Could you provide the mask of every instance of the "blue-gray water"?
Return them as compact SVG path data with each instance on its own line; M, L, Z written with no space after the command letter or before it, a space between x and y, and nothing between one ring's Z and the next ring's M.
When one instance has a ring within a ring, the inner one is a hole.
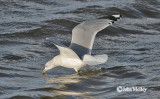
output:
M83 98L90 99L94 98L105 99L131 99L135 98L144 99L156 99L160 98L160 0L0 0L0 99L33 99L42 98L40 99L65 98L71 99L78 98ZM53 44L45 41L45 37L55 37L63 43L67 45L70 44L72 28L81 22L86 20L100 18L109 15L121 13L123 17L112 25L99 33L95 40L92 54L108 54L109 58L107 63L97 66L89 66L81 69L80 74L75 74L74 70L60 67L51 70L46 73L46 77L41 74L45 63L59 53L57 49ZM119 86L128 87L142 87L147 88L147 92L117 92L116 88Z

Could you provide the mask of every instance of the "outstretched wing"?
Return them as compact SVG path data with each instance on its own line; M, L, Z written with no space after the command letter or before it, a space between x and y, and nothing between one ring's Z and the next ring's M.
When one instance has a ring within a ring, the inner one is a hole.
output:
M65 56L63 57L74 58L80 59L78 55L71 49L66 46L62 43L57 40L53 37L50 37L46 38L46 40L51 42L59 49L60 53L60 55Z
M72 40L70 46L71 49L76 52L79 56L80 57L82 58L85 54L91 54L91 52L93 45L95 37L97 33L110 25L115 21L121 17L120 15L112 15L111 17L107 17L110 19L99 19L88 21L83 22L75 27L72 31Z

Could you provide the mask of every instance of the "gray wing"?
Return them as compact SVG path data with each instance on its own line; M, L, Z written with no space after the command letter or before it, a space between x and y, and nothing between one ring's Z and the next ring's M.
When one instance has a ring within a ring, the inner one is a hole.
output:
M79 56L80 57L82 58L85 54L91 54L91 52L93 45L96 34L100 31L112 24L115 20L116 19L118 19L122 16L120 15L112 15L112 17L111 17L112 19L99 19L88 21L83 22L75 27L72 31L72 40L70 46L71 49L76 52Z

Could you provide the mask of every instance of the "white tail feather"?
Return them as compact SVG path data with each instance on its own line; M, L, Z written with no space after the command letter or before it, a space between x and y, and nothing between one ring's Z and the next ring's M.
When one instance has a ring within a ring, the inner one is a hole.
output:
M106 62L107 62L108 58L109 57L105 54L92 56L90 55L85 54L87 55L84 55L83 59L83 63L84 62L89 65L97 65L102 64Z

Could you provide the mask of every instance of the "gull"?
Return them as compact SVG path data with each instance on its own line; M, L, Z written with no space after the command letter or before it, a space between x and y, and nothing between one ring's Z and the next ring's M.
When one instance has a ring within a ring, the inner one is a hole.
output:
M115 15L112 15L107 17L107 18L85 21L74 27L72 31L72 38L70 46L68 47L63 44L55 39L51 37L45 39L51 42L59 49L60 53L60 54L56 56L45 64L45 67L43 71L42 70L43 75L46 71L58 66L62 66L68 68L73 68L77 73L79 70L79 69L87 65L98 65L107 62L108 58L107 54L106 54L91 56L91 53L95 37L98 32L104 29L109 26L116 21L118 20L116 19L120 19L121 15L119 14Z

